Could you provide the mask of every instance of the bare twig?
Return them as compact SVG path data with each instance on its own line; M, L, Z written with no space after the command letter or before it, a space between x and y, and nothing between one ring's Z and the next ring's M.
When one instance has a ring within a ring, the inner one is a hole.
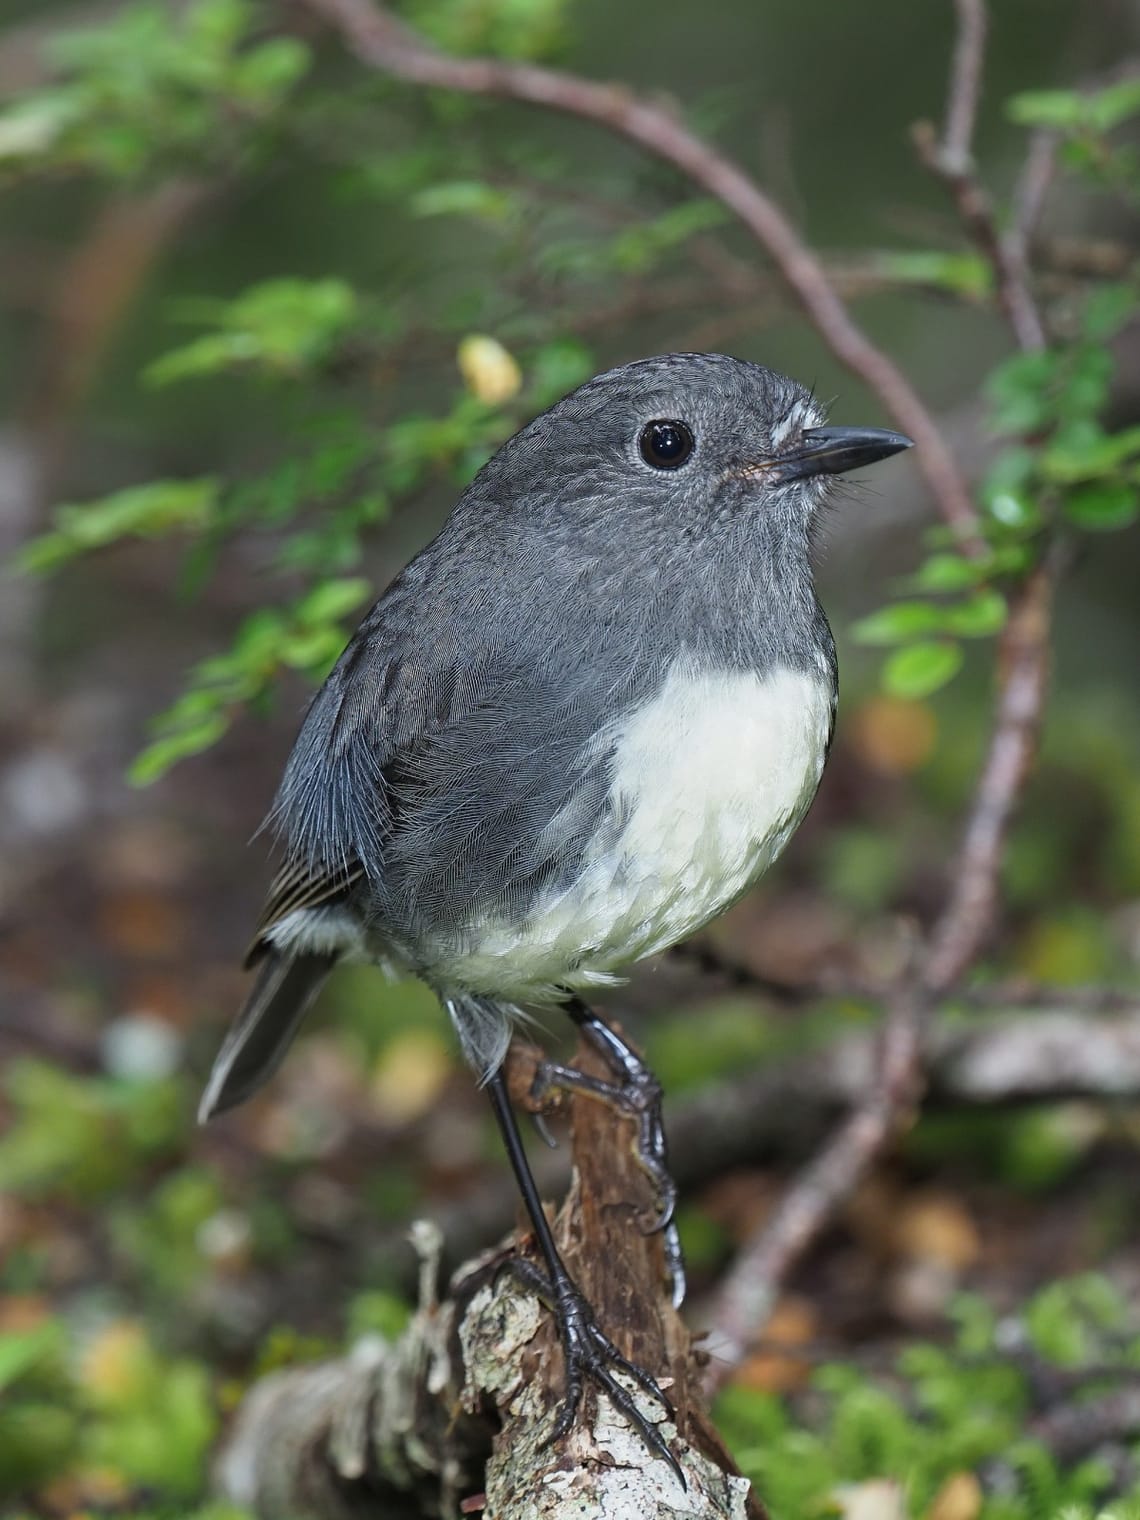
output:
M972 142L982 81L987 23L986 0L955 0L958 19L957 38L953 55L945 125L940 141L929 121L916 124L912 134L922 162L950 188L965 230L990 262L998 299L1015 333L1020 348L1038 351L1046 345L1045 330L1032 292L1025 255L1026 239L1018 233L1006 236L998 226L991 199L976 176Z
M967 173L972 169L974 129L981 92L988 21L985 0L955 0L957 32L951 65L951 77L941 152L942 164L947 171Z
M568 73L490 58L459 58L440 51L372 0L302 0L308 9L332 22L358 57L371 66L403 80L472 94L512 99L590 120L676 168L685 178L730 210L770 256L813 324L840 361L868 385L897 424L916 441L916 458L944 519L972 544L977 515L958 465L930 413L900 369L859 328L832 287L822 265L775 202L742 169L694 134L668 109L621 86L597 83Z
M915 969L891 998L878 1065L866 1097L793 1184L781 1206L741 1253L717 1295L713 1315L716 1358L708 1374L714 1387L728 1376L771 1311L781 1282L912 1114L923 1084L923 1029L938 998L951 990L980 952L990 926L1007 829L1033 755L1046 689L1052 582L1046 566L1030 575L1011 611L999 657L1000 678L993 733L973 796L951 893Z
M741 1254L717 1296L713 1320L718 1359L709 1372L714 1386L728 1375L771 1310L780 1283L912 1113L923 1085L923 1029L939 996L952 989L980 953L991 925L1008 826L1034 753L1047 684L1053 567L1043 564L1029 575L1014 599L999 650L999 686L990 745L974 791L950 895L913 970L890 999L879 1071L866 1097L792 1186L776 1213ZM1045 332L1030 288L1020 242L1002 238L990 202L973 175L972 138L983 70L986 17L984 0L957 0L959 31L953 62L945 131L940 144L928 123L914 134L925 163L951 186L965 227L990 261L999 298L1021 349L1036 350L1045 346Z
M999 649L1000 686L992 740L975 792L949 899L933 933L923 975L929 990L939 994L953 985L977 955L990 928L997 895L999 871L1010 819L1035 751L1048 677L1052 579L1049 568L1042 564L1028 578L1011 610Z
M1039 128L1031 134L1025 160L1013 192L1013 224L1010 236L1023 259L1027 257L1029 246L1040 223L1046 199L1055 174L1060 140L1058 133Z
M860 1103L797 1178L772 1217L740 1253L716 1294L710 1341L711 1359L706 1379L708 1390L715 1390L743 1360L759 1328L768 1321L780 1287L790 1271L851 1193L870 1165L895 1135L902 1118L919 1097L921 1072L920 1023L913 985L898 990L885 1026L879 1052L879 1070L868 1097Z

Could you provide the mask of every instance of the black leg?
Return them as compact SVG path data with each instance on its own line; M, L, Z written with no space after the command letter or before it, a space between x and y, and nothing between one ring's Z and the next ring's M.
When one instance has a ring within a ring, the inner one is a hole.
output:
M614 1084L585 1074L569 1067L546 1061L539 1066L531 1093L537 1101L556 1089L576 1091L608 1103L635 1118L638 1124L637 1159L654 1186L659 1204L655 1215L645 1223L646 1232L662 1231L666 1264L675 1308L684 1301L686 1286L683 1256L674 1217L676 1186L668 1170L667 1144L662 1115L662 1092L660 1082L634 1049L610 1026L576 997L564 1004L565 1010L613 1069L618 1079Z
M593 1311L572 1280L557 1249L526 1155L501 1068L485 1084L514 1173L547 1270L546 1276L523 1261L515 1267L522 1282L538 1294L556 1316L564 1351L566 1384L563 1404L549 1440L557 1441L571 1429L587 1375L605 1392L638 1432L648 1448L667 1462L684 1486L683 1472L655 1425L648 1421L629 1392L614 1376L615 1370L625 1373L672 1415L671 1405L653 1378L622 1355L596 1324Z

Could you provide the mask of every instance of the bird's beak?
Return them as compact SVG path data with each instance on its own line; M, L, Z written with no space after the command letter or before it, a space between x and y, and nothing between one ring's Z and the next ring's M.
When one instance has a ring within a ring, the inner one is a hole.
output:
M883 429L852 427L819 427L805 430L795 453L772 460L767 477L781 483L790 480L824 474L840 474L868 465L913 446L913 440L899 433Z

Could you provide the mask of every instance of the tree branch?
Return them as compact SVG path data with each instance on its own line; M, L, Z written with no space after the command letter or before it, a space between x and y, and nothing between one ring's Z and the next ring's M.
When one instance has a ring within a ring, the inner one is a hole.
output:
M999 301L1023 350L1038 350L1047 346L1044 328L1031 288L1025 254L1026 242L1020 232L1005 236L998 227L992 201L977 177L973 153L973 137L983 73L987 23L986 0L955 0L958 19L957 36L953 55L945 124L940 142L930 122L917 123L912 134L920 157L925 166L949 187L965 230L990 262Z
M879 1068L865 1098L797 1179L775 1214L744 1248L716 1297L713 1319L718 1358L709 1371L713 1387L730 1373L771 1311L781 1282L913 1113L923 1086L923 1029L938 998L953 988L979 955L991 926L1008 827L1034 753L1047 687L1053 567L1042 563L1027 577L1012 603L998 652L998 691L991 739L967 817L955 877L947 900L914 967L888 1001ZM928 124L915 131L922 158L952 187L963 223L991 262L999 299L1022 350L1042 349L1046 341L1022 256L1023 240L1002 238L988 198L973 174L972 139L983 71L986 24L985 0L956 0L959 29L953 60L945 132L939 146Z
M977 783L948 902L933 931L923 974L928 989L939 994L954 985L979 953L991 924L997 897L999 873L1010 820L1035 752L1044 703L1049 669L1049 637L1053 588L1049 567L1042 565L1032 572L1013 605L998 649L999 687L994 729L989 750Z
M433 1298L440 1241L420 1228L420 1309L399 1341L374 1345L360 1357L275 1375L258 1383L246 1398L218 1471L223 1494L269 1520L349 1520L366 1512L394 1517L479 1512L489 1520L570 1520L587 1512L628 1520L765 1520L705 1414L699 1391L700 1356L665 1294L661 1237L645 1234L638 1224L655 1206L651 1186L635 1159L635 1121L590 1097L570 1097L573 1179L553 1228L566 1264L618 1349L656 1377L666 1389L677 1415L662 1430L686 1477L683 1491L671 1467L651 1452L606 1399L586 1392L568 1436L551 1445L548 1439L564 1390L561 1348L549 1315L511 1270L514 1262L532 1262L529 1238L470 1263L456 1274L443 1304ZM599 1077L610 1074L596 1053L583 1045L575 1063Z
M960 470L928 409L900 370L862 331L830 284L822 264L774 201L741 168L711 147L663 107L619 85L601 84L563 72L490 58L455 57L442 52L371 0L300 0L309 9L334 25L357 57L374 68L405 81L472 94L510 99L589 120L671 165L694 185L727 207L769 255L810 320L837 358L875 393L898 426L916 441L916 460L944 519L968 542L974 542L977 515Z

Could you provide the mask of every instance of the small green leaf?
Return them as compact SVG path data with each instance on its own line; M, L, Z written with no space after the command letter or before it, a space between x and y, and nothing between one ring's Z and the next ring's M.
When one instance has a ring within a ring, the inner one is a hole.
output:
M312 281L282 279L254 285L229 302L183 303L181 311L192 320L205 321L220 328L160 357L144 370L144 380L155 387L241 367L257 366L277 374L296 374L323 360L357 317L356 293L344 281L329 279Z
M595 370L593 355L581 342L571 338L562 338L543 345L534 356L528 370L528 395L536 406L545 407L587 379Z
M1042 515L1038 505L1028 491L1012 487L998 487L993 489L984 489L982 494L984 503L990 516L1004 527L1018 531L1033 531L1041 525Z
M1114 472L1140 453L1140 426L1129 427L1114 434L1107 434L1096 422L1086 419L1077 419L1059 430L1041 458L1041 468L1044 475L1051 480L1061 483L1075 482Z
M157 739L139 754L129 767L128 778L133 786L146 786L157 780L179 760L208 749L222 737L230 724L226 714L215 712L194 723Z
M66 1338L62 1325L57 1320L46 1320L25 1331L0 1334L0 1391L14 1383L25 1374L49 1358L65 1350Z
M369 594L372 584L363 576L324 581L300 600L292 611L297 622L303 625L327 624L338 620L359 606Z
M1021 126L1044 127L1060 130L1074 130L1083 124L1085 117L1085 101L1079 92L1070 90L1043 90L1018 93L1008 100L1006 108L1010 121Z
M436 184L420 190L411 196L409 204L413 215L424 218L446 215L466 216L494 224L506 222L517 209L516 198L507 191L475 180L465 180Z
M992 290L992 270L987 260L979 254L917 250L881 253L874 256L874 266L884 279L899 283L938 287L971 300L982 300Z
M943 608L934 603L916 600L899 602L881 609L856 622L852 628L852 635L860 643L870 645L887 645L908 640L920 635L941 632L945 625L945 613Z
M1104 134L1140 111L1140 79L1130 78L1089 93L1067 90L1049 90L1024 92L1014 96L1007 104L1008 116L1015 124L1071 132L1086 130Z
M1109 340L1137 315L1140 296L1134 284L1123 282L1114 282L1101 285L1092 291L1085 301L1081 317L1082 330L1087 338L1099 342Z
M1054 410L1049 391L1059 372L1059 357L1055 352L1045 351L1014 355L996 368L987 379L984 389L992 408L992 425L997 432L1030 433L1046 425L1052 418Z
M15 557L16 568L38 574L52 569L76 555L106 546L125 537L153 538L174 530L201 530L209 524L218 502L218 484L212 477L184 481L164 480L133 487L82 505L62 505L54 511L55 530L30 541Z
M1088 531L1114 531L1130 526L1140 514L1140 493L1136 487L1117 481L1103 481L1081 487L1070 494L1064 504L1064 516L1077 526Z
M906 699L918 699L928 696L948 683L957 673L963 662L963 653L960 644L948 641L927 641L913 644L896 651L886 660L882 675L883 686L889 694Z
M952 552L930 554L914 575L906 579L905 584L909 589L927 592L948 592L964 590L977 584L991 573L991 563L989 555L974 559Z
M945 610L943 626L950 632L961 637L988 637L998 632L1004 626L1008 611L1005 599L1000 593L992 588L983 588L962 602L948 606Z

